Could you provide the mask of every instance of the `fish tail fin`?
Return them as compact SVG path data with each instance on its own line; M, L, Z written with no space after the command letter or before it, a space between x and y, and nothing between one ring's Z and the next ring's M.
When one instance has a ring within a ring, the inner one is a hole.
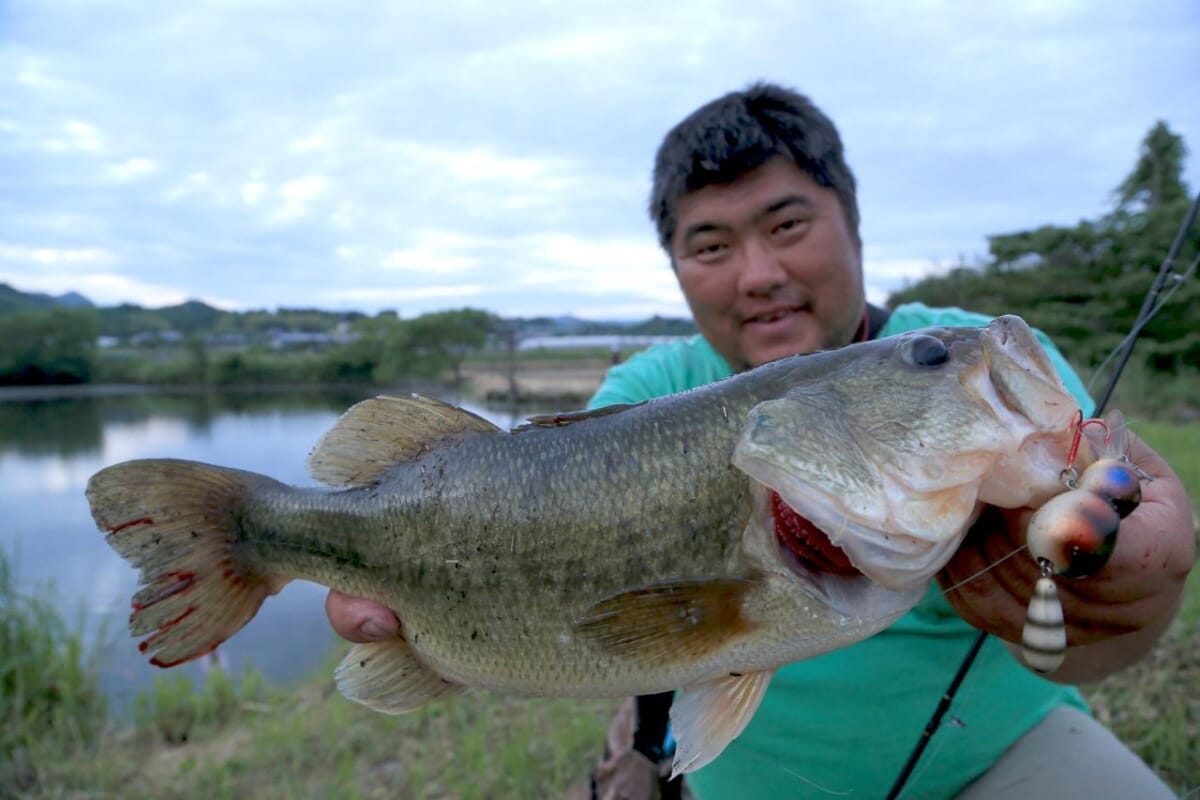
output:
M156 667L171 667L210 653L252 619L266 597L278 591L288 579L256 573L237 560L233 548L244 501L256 486L271 480L257 474L187 461L160 459L123 462L100 471L89 480L86 492L96 524L107 533L107 542L140 572L140 589L133 597L129 628L134 637L150 635L138 645Z

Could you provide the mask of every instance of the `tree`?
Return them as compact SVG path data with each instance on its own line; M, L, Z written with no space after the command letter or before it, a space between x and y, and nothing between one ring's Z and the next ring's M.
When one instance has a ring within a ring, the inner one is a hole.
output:
M980 265L961 265L943 276L929 277L889 297L889 306L914 300L935 304L956 305L989 314L1016 313L1051 336L1078 368L1097 367L1131 330L1143 299L1187 210L1189 191L1182 177L1186 150L1183 141L1159 121L1144 138L1136 166L1116 190L1116 208L1104 217L1069 227L1047 226L989 237L989 256ZM1200 281L1194 279L1179 286L1177 295L1141 334L1146 341L1138 350L1147 367L1161 372L1200 368ZM1200 252L1200 230L1190 230L1178 260L1185 266Z
M1139 159L1134 169L1117 189L1119 211L1138 204L1151 212L1165 204L1174 203L1187 198L1189 193L1182 177L1187 153L1186 145L1182 137L1172 133L1164 122L1158 121L1142 141Z
M94 311L67 309L55 307L47 310L18 312L0 317L0 384L16 385L70 384L87 382L91 379L95 363L95 342L99 329L99 321Z
M455 387L461 386L461 365L468 354L483 348L497 324L496 316L481 310L465 308L458 310L428 313L404 323L402 338L396 342L399 346L396 354L405 361L408 372L433 376L444 372L447 368L451 370Z
M323 357L319 376L321 380L332 382L391 382L397 375L391 374L387 363L386 352L400 325L399 321L393 312L383 312L373 318L361 318L352 323L354 337L347 343L331 349Z

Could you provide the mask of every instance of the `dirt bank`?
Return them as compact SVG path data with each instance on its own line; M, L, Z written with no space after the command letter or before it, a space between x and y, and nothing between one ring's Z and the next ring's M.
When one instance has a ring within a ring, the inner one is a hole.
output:
M581 407L599 386L612 361L606 358L584 359L520 361L516 365L515 380L518 399L524 401L542 401L561 404L564 408ZM511 399L509 367L505 363L476 362L463 365L463 375L470 393L479 397L495 400Z

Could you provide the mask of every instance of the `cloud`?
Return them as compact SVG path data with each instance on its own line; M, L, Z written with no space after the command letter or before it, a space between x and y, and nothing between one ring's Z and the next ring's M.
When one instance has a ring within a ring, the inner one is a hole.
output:
M552 292L569 287L582 295L623 295L634 298L652 298L657 302L679 297L678 285L664 252L648 238L593 238L564 234L539 234L525 238L518 247L528 256L528 265L516 279L520 286Z
M165 190L162 196L165 201L172 202L192 199L202 196L213 198L217 196L212 176L204 171L195 171L188 174Z
M309 215L311 205L327 191L328 183L324 176L310 175L283 181L278 190L280 204L271 216L272 221L284 223L295 222Z
M676 8L623 0L602 5L449 2L422 6L291 7L199 1L186 7L129 3L94 9L73 4L20 4L9 9L0 54L0 175L0 241L62 254L95 251L110 259L56 267L54 292L85 288L78 273L121 276L128 295L116 299L211 297L246 308L339 303L369 311L400 303L407 313L468 301L503 312L625 314L648 308L684 307L644 211L652 157L663 133L699 104L758 78L781 80L811 94L839 124L859 183L869 284L876 297L929 268L984 252L988 234L1100 214L1134 159L1141 135L1160 117L1200 149L1200 57L1195 48L1200 19L1183 0L1155 0L1149 8L1105 0L1096 4L1021 2L1001 8L934 1L900 7L860 0L821 4L703 0L681 15ZM97 278L102 303L119 290ZM1193 156L1187 175L1200 184L1200 159ZM36 262L4 259L13 274Z
M62 122L57 136L51 136L45 139L42 143L43 148L53 153L69 153L73 152L98 153L104 150L103 141L99 131L94 125L75 119L69 119Z
M0 262L14 262L18 264L31 265L35 264L44 267L70 267L81 266L85 267L109 265L116 263L117 259L114 253L101 247L75 248L62 248L6 244L0 243Z
M929 259L909 258L868 258L864 265L864 287L868 301L877 305L884 305L891 294L923 278L947 273L955 264L948 262L940 262Z
M266 184L260 179L256 177L249 180L243 183L241 189L241 196L244 203L249 207L255 207L260 203L266 192Z
M179 304L190 298L185 293L171 287L147 283L119 274L109 272L73 273L67 274L46 270L33 274L0 269L0 281L19 286L22 290L56 294L71 290L78 291L98 305L114 305L123 302L135 302L148 307Z
M156 169L156 165L151 159L136 157L109 165L109 174L115 181L122 182L135 180L153 173Z
M402 287L390 286L335 289L319 291L319 295L338 307L343 307L347 304L375 309L397 308L406 315L416 315L432 309L469 305L487 292L487 287L481 284L450 284L418 287ZM420 301L434 301L431 308L429 303Z
M21 60L15 71L15 79L18 84L33 90L41 92L53 91L62 87L63 83L46 75L44 71L46 65L41 61L26 57Z
M468 236L457 232L441 230L430 230L416 232L409 247L394 249L383 254L376 260L383 270L441 276L465 273L481 266L480 252L488 249L491 243L487 238Z

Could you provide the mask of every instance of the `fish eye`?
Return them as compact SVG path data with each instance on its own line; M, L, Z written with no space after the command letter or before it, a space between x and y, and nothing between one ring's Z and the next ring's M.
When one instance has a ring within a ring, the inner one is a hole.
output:
M946 363L949 359L949 352L947 347L941 339L928 335L920 335L909 340L907 350L907 360L915 366L934 367Z

